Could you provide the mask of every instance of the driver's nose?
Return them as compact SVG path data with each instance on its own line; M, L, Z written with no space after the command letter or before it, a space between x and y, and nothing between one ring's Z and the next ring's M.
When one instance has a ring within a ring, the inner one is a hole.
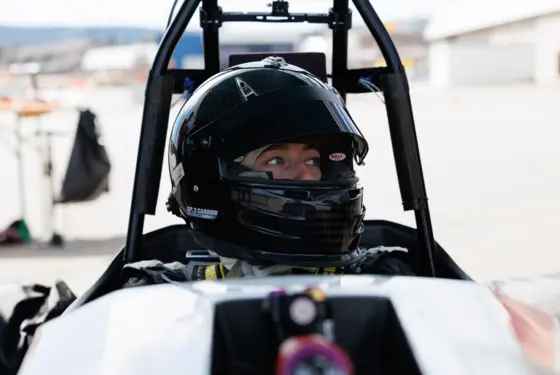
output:
M298 168L298 172L295 178L294 177L295 180L306 181L312 181L317 180L316 176L313 174L308 165L304 163L300 163Z

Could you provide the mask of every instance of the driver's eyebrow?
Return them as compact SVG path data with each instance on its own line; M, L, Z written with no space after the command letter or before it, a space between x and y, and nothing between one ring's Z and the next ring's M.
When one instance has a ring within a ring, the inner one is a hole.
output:
M289 148L288 144L286 143L277 143L279 144L274 144L266 148L263 152L263 154L269 151L278 150L285 150ZM316 149L316 147L314 147L306 143L305 145L304 143L303 150L305 151L311 149Z

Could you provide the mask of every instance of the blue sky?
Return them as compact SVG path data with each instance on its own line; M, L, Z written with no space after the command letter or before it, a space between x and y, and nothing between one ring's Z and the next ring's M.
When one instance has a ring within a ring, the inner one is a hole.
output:
M133 26L160 28L164 27L173 0L22 0L2 0L2 10L0 14L0 25L23 26ZM436 11L457 0L372 0L373 3L382 19L389 21L399 19L422 16L428 16ZM266 10L265 4L271 0L221 0L220 4L224 10L237 11L244 11ZM329 8L333 1L325 0L290 0L291 11L311 11L322 12Z

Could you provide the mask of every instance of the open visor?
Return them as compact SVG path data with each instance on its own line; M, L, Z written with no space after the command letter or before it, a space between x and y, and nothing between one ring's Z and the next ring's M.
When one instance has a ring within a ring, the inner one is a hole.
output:
M206 145L223 160L231 160L261 147L311 135L343 135L350 140L353 155L358 165L362 162L368 152L368 146L366 141L338 96L332 91L324 87L301 86L293 88L278 90L261 95L248 97L246 101L204 127L192 135L192 141L196 144Z

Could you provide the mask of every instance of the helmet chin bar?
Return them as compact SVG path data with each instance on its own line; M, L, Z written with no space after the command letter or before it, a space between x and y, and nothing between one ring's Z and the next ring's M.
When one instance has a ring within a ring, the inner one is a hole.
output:
M124 255L126 262L134 262L138 257L144 225L144 214L155 214L172 94L194 89L220 70L219 47L219 29L224 22L280 22L294 22L323 23L333 30L332 84L344 99L347 93L361 93L369 91L360 83L360 79L366 79L383 91L389 123L392 143L404 211L414 210L417 225L418 247L416 256L425 274L437 275L432 256L436 249L432 228L410 99L407 77L396 49L388 33L369 0L351 0L378 44L388 67L348 70L347 65L348 51L348 31L351 26L352 15L348 0L333 0L333 6L327 13L313 14L291 14L287 8L274 9L272 13L238 13L224 12L218 5L218 0L185 0L167 30L161 42L148 77L130 216ZM205 69L197 70L173 70L168 68L175 47L200 4L200 21L203 33ZM273 54L284 58L290 63L290 57L285 54Z
M247 170L249 171L240 172L237 176L241 178L257 179L268 180L274 180L272 172Z

